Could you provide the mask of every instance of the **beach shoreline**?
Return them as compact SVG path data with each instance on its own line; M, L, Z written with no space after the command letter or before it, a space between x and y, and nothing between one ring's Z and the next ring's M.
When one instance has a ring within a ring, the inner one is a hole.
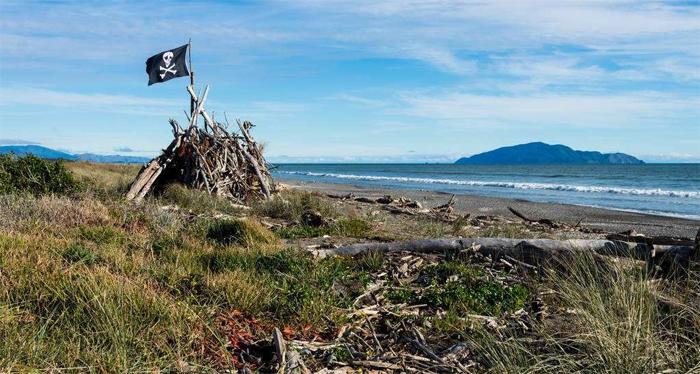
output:
M508 217L515 217L507 208L512 207L532 219L540 219L545 218L574 225L580 221L581 226L604 231L610 233L632 230L648 236L669 236L694 238L700 227L700 220L685 218L649 214L603 208L559 203L537 202L524 200L461 194L456 194L455 208L461 213L475 215L492 215ZM415 200L427 207L443 204L450 198L450 193L422 190L383 188L344 184L304 181L286 178L277 179L290 188L298 188L306 191L337 195L352 193L358 196L378 197L383 195L404 196Z

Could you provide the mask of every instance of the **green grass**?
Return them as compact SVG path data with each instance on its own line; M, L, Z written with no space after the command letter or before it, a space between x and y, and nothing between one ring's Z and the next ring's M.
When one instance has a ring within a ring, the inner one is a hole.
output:
M241 220L226 220L216 221L210 224L207 230L207 239L212 241L221 245L249 245L262 244L273 245L276 241L274 234L265 228L258 222L251 219Z
M322 217L327 218L337 217L340 213L338 209L331 203L314 194L291 190L279 195L272 199L258 203L253 206L254 212L258 215L267 217L284 219L292 221L299 221L302 214L306 211L314 211L319 213Z
M105 244L121 240L122 236L120 232L114 228L109 226L97 225L99 226L81 226L79 230L80 232L80 237L85 240L91 241L97 244Z
M568 311L556 318L534 326L537 341L533 342L507 334L495 334L483 328L470 329L458 315L449 313L442 319L440 327L462 332L461 337L472 349L472 353L492 372L593 372L624 373L650 373L667 372L694 373L700 371L700 314L695 304L699 301L697 279L693 279L690 284L676 285L663 281L654 281L647 279L642 268L624 261L615 262L604 268L597 266L594 258L586 253L564 260L560 271L551 270L542 281L545 287L556 290L548 302ZM666 306L662 299L676 300L673 307Z
M290 239L306 238L321 237L326 235L352 237L359 238L366 237L371 229L369 224L365 220L356 219L341 219L328 225L316 227L301 225L297 225L281 228L277 233L281 238Z
M324 235L370 237L379 224L317 195L293 191L254 207L251 218L214 219L214 212L238 216L238 211L215 199L186 189L148 198L141 206L125 202L120 196L139 167L66 163L83 189L67 194L0 193L0 313L0 371L57 371L68 368L90 372L182 371L184 366L222 370L203 346L219 346L227 339L218 318L237 309L266 325L299 329L310 325L313 332L334 333L346 320L353 301L372 280L370 272L380 273L392 268L383 253L369 253L354 257L313 258L301 248L285 248L278 236L296 237ZM557 272L546 273L526 284L509 282L504 287L481 268L453 261L423 267L415 281L423 286L413 291L395 283L386 296L395 302L426 302L446 312L432 319L425 336L458 336L487 372L577 372L654 373L672 369L682 372L697 372L700 364L700 324L698 275L694 272L685 283L647 279L637 266L621 261L600 269L591 258L573 258ZM557 291L546 300L559 318L534 324L526 339L503 329L495 332L466 320L466 314L503 315L526 306L540 288ZM393 221L393 230L418 237L456 233L459 228L434 222ZM300 215L309 208L334 222L316 231L299 226ZM296 222L288 231L273 233L259 222L269 216ZM498 234L519 235L519 228L498 228ZM181 210L160 208L175 203ZM336 357L348 355L339 348ZM269 331L255 338L269 338Z
M187 188L180 184L173 183L167 186L159 197L161 202L167 204L174 204L187 211L197 214L205 214L222 213L232 215L241 215L243 211L237 206L233 204L227 199L209 195L206 191Z
M63 258L67 261L71 263L82 263L86 265L90 265L94 264L97 260L96 255L89 249L82 245L78 243L73 243L64 250L63 254Z

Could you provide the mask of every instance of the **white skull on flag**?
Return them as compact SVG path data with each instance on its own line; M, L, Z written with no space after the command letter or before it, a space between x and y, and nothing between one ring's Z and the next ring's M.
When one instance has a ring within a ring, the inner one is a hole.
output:
M169 67L174 55L173 52L169 51L164 53L162 58L165 63L165 68Z

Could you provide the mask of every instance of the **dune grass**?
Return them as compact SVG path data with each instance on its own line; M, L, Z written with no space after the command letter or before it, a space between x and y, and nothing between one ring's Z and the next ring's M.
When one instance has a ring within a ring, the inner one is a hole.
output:
M113 372L165 370L172 371L222 369L210 347L225 353L226 333L221 329L220 318L238 312L272 326L317 334L330 333L347 320L346 310L370 282L369 272L381 270L388 260L381 254L371 253L353 258L337 257L317 260L301 249L285 244L281 237L316 236L323 232L271 232L260 220L281 219L297 222L305 211L314 210L338 222L356 222L329 234L368 237L380 222L350 212L317 195L291 191L254 207L251 216L241 219L239 210L220 200L175 186L137 206L120 199L138 167L68 163L67 167L85 188L71 195L7 193L0 195L0 330L0 371L50 370L72 368L77 371ZM622 373L691 372L700 370L700 287L695 273L683 283L647 278L635 264L620 262L602 270L589 258L574 258L561 269L532 279L525 289L499 290L480 280L479 270L452 262L423 270L427 289L419 295L396 295L444 305L449 311L441 321L431 321L440 332L460 336L491 372L601 372ZM530 337L511 336L461 323L464 313L497 314L529 305L541 290L555 290L545 297L557 319L546 319L535 324ZM459 229L428 221L420 231L412 220L404 230L428 236L452 233ZM457 275L468 281L458 284L446 282L447 277ZM516 233L518 229L505 228L493 234ZM229 214L225 219L213 218L213 212ZM162 209L175 204L182 209Z
M579 254L564 261L560 270L549 270L538 287L550 291L548 303L562 310L557 316L534 325L532 339L494 333L485 329L478 329L462 336L493 373L558 373L562 372L651 373L698 373L700 368L700 314L697 307L699 300L697 277L684 284L648 279L640 266L624 261L617 261L604 268L599 267L592 255Z

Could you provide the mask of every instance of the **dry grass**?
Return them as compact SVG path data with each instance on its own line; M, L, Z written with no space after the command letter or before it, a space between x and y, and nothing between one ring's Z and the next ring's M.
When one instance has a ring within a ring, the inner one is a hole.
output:
M625 261L616 261L601 269L592 256L581 254L562 262L562 270L549 272L539 285L540 288L557 291L549 297L548 304L556 308L543 322L534 326L534 339L495 334L482 330L464 337L475 349L475 353L481 355L493 372L526 373L595 372L618 373L696 373L700 371L700 314L697 307L700 296L697 278L685 284L676 284L669 281L647 279L641 266ZM674 300L671 307L667 300Z
M0 371L68 369L111 372L221 368L202 347L220 346L227 338L218 325L218 317L238 310L271 326L287 326L319 332L331 332L346 320L344 311L368 283L368 272L382 268L385 258L371 254L354 260L348 258L314 259L300 249L288 248L255 217L226 223L212 218L211 210L228 212L226 203L188 190L179 190L149 199L137 207L118 198L137 168L125 166L72 163L68 166L88 188L74 197L52 196L0 195L0 335ZM695 272L686 283L647 279L636 265L619 261L606 269L595 267L591 258L582 257L564 265L565 272L554 272L532 280L531 295L542 289L557 290L548 300L552 317L536 324L528 338L457 325L452 327L491 372L598 372L625 373L700 372L700 286ZM357 219L369 221L366 235L402 236L436 236L466 234L463 227L432 221L370 216L315 195L293 191L253 209L257 217L297 221L304 210L313 209L336 219ZM519 227L501 227L487 235L522 236ZM161 207L175 204L184 208L178 211ZM202 211L202 218L182 210Z

